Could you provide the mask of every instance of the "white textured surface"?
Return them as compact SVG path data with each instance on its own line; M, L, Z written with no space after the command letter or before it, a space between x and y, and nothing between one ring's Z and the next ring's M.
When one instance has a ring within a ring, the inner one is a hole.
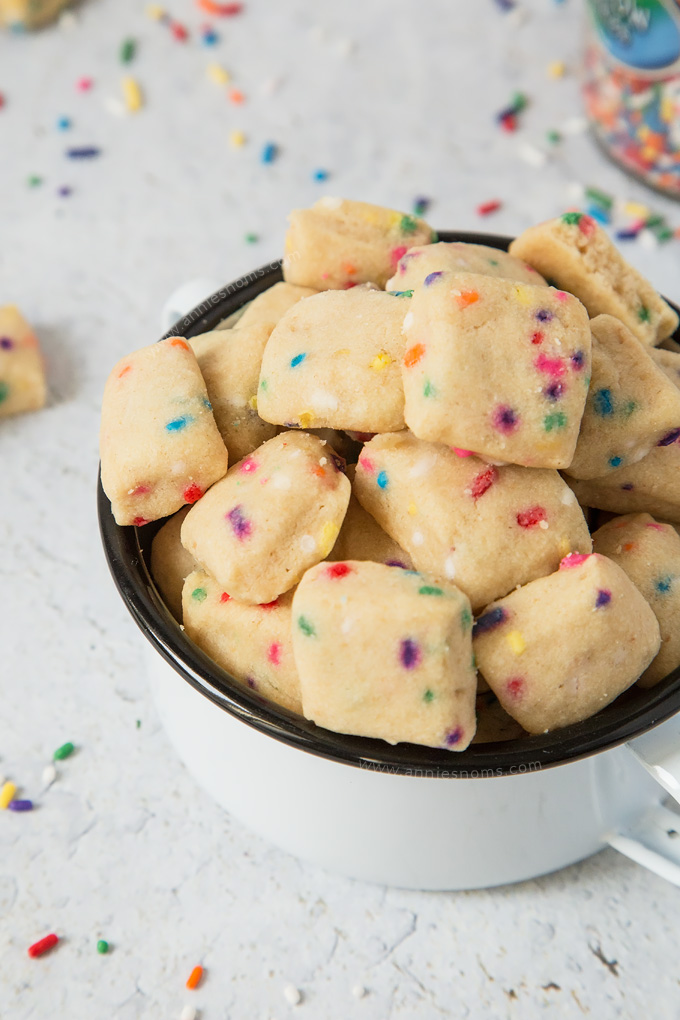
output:
M553 877L502 890L456 895L419 894L363 886L307 868L249 834L208 802L179 765L155 719L141 671L140 637L113 589L100 553L94 511L98 402L107 370L124 352L157 338L159 309L172 288L192 275L232 278L281 252L285 212L328 191L409 208L415 195L431 196L433 225L514 232L564 209L569 182L591 183L680 216L677 208L643 191L603 161L585 136L573 136L543 168L533 168L516 155L520 143L543 146L544 131L579 113L576 80L548 81L545 64L559 58L574 68L579 48L579 4L531 0L528 20L517 29L488 0L327 4L250 0L245 16L218 24L223 43L214 50L175 43L163 27L147 20L138 0L90 0L75 30L0 40L0 89L8 100L0 115L0 301L18 302L41 334L50 367L50 408L0 425L0 687L0 769L39 804L31 815L0 815L0 1016L4 1019L170 1020L193 1002L204 1020L300 1017L429 1020L434 1017L631 1017L643 1012L656 1020L680 1016L676 944L680 933L680 892L610 852ZM141 42L133 68L149 104L136 119L116 119L104 110L104 100L119 93L118 46L130 34ZM630 256L669 296L679 299L680 248L676 242L655 252L634 247ZM516 136L498 132L492 118L518 87L534 100ZM234 108L202 70L214 58L228 66L249 102ZM40 778L54 748L69 738L79 746L46 793ZM94 164L72 164L62 154L70 144L100 144L104 155ZM30 961L25 947L53 929L64 941L50 956ZM205 19L190 2L175 1L171 12L194 29ZM483 222L473 212L478 203L496 196L505 201L504 211ZM201 988L187 993L183 983L198 960L207 968ZM260 147L270 139L282 147L272 167L259 164ZM246 148L230 150L228 134L239 127L249 136ZM304 1001L292 1008L283 995L288 983L301 990ZM77 93L74 82L88 73L96 80L91 94ZM333 172L323 187L310 180L317 166ZM64 114L74 119L70 133L57 133L55 121ZM45 176L44 187L30 191L24 181L30 173ZM110 956L96 954L97 937L111 941ZM70 199L55 196L62 183L75 188ZM262 235L258 246L243 243L248 230ZM271 78L282 79L277 92L267 94Z

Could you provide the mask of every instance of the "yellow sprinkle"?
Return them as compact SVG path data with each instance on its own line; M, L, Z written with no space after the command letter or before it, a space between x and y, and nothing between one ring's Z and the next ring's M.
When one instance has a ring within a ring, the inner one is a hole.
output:
M395 228L400 226L403 218L403 214L398 211L394 210L389 210L388 215L388 223L390 228Z
M559 546L560 557L563 558L571 553L571 546L569 540L566 538L561 538Z
M160 5L152 4L147 7L147 16L153 20L161 20L165 15L165 11Z
M520 655L526 650L526 643L522 635L519 631L513 631L507 634L506 639L511 649L515 655Z
M381 351L370 363L370 368L379 371L389 366L394 361L385 351Z
M566 64L562 61L553 61L548 65L547 70L548 75L550 78L557 79L564 76L566 72Z
M643 140L647 139L651 133L651 129L648 125L644 124L638 128L638 138Z
M671 123L674 119L675 113L674 106L674 102L670 97L666 97L661 101L660 112L662 120L667 123Z
M232 147L237 148L243 147L246 141L246 137L243 131L239 130L235 130L230 133L229 140Z
M143 105L143 97L141 89L137 81L131 77L125 77L122 81L122 87L124 100L127 111L131 113L139 112Z
M516 297L521 304L527 306L531 304L534 298L528 288L523 286L516 286L515 289Z
M10 781L6 781L0 790L0 809L6 809L15 796L17 789L16 785Z
M413 516L417 514L417 507L415 503L411 502L408 507L408 511L409 515Z
M299 424L301 428L305 429L310 427L314 419L313 412L309 411L302 411L299 416Z
M653 161L658 153L654 145L649 145L643 147L640 152L641 158L644 160Z
M258 410L257 409L257 396L253 395L248 401L249 407L254 411Z
M321 553L324 558L328 555L333 547L339 531L338 525L330 520L323 525L318 543Z
M625 203L624 208L625 213L629 216L638 219L646 219L649 214L649 210L647 207L640 203L630 201Z
M219 85L227 84L232 79L229 73L220 65L216 63L211 63L206 67L206 72L211 81Z

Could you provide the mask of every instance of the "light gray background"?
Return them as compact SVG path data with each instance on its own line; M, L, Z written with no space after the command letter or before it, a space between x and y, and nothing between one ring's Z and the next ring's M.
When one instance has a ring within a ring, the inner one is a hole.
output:
M593 183L622 197L642 197L680 223L680 209L642 190L603 160L586 135L570 137L543 169L529 166L516 155L521 142L543 145L545 131L580 113L577 79L548 80L545 65L556 58L577 69L581 34L580 4L526 0L527 21L518 28L489 0L347 0L343 3L249 0L243 17L216 23L223 40L215 50L174 41L166 28L147 19L143 0L90 0L72 31L54 29L30 38L0 37L0 89L8 101L0 113L0 302L18 303L40 333L49 365L49 408L0 424L0 765L39 806L33 814L0 816L0 1017L12 1020L172 1020L192 1001L206 1020L282 1018L293 1012L316 1020L538 1017L680 1017L679 891L609 851L553 877L491 892L433 895L364 886L302 865L241 828L206 798L177 762L149 701L141 663L142 640L114 590L100 552L94 510L99 402L105 378L115 359L159 336L159 309L171 289L189 277L206 274L225 281L281 254L287 210L330 192L409 209L416 194L432 197L432 225L514 232L565 209L569 182ZM118 47L126 35L139 39L139 57L131 69L143 85L148 105L136 118L115 118L105 104L119 93ZM680 246L676 241L653 253L635 244L627 254L669 295L680 299ZM533 101L515 136L498 131L493 117L518 87ZM79 746L52 789L41 794L41 773L54 748L69 738ZM229 69L248 102L236 108L204 73L213 58ZM26 946L52 929L64 940L48 958L28 960ZM193 31L206 19L189 0L173 0L171 11ZM71 143L102 146L98 162L74 164L63 156ZM189 994L183 981L199 959L208 969L202 988ZM504 210L483 222L474 212L479 201L502 198ZM288 981L303 989L304 1003L292 1011L281 994ZM280 144L280 158L269 167L258 160L267 140ZM229 132L240 127L249 138L243 150L230 149ZM95 80L91 93L78 93L74 83L88 74ZM310 179L318 166L333 173L326 186ZM111 940L111 956L97 956L96 938ZM70 133L55 130L59 115L74 119ZM25 186L29 173L45 177L41 189ZM68 200L55 195L64 183L75 189ZM351 995L357 983L370 991L361 1001ZM249 230L261 235L257 246L244 243Z

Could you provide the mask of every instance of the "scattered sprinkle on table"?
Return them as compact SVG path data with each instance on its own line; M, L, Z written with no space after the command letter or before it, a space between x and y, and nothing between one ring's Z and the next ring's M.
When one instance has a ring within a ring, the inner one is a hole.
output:
M228 17L235 16L243 12L243 4L236 2L224 3L216 2L216 0L197 0L198 6L205 12L209 14L221 17Z
M201 29L201 39L204 46L213 46L217 44L220 38L219 35L213 27L209 25L204 25Z
M504 12L508 12L514 9L515 5L515 0L495 0L497 6Z
M255 243L259 240L259 236L255 233L247 233L245 236L246 243L251 244Z
M548 64L547 71L548 76L553 79L558 79L563 77L566 72L566 66L564 62L557 60Z
M140 86L136 79L130 76L126 76L122 81L122 89L125 108L129 113L136 113L143 107L143 94Z
M32 188L39 187L43 183L43 179L37 175L30 175L27 180L28 186Z
M0 789L0 809L4 810L7 808L14 798L17 788L15 784L10 781L6 781Z
M93 79L89 77L81 77L76 83L76 90L83 92L87 92L91 90L93 86Z
M0 109L4 108L6 104L6 100L4 94L0 92Z
M367 990L364 986L360 985L355 985L352 990L352 994L356 999L360 999L364 998L367 994Z
M33 958L40 957L58 944L59 940L58 935L51 933L33 944L28 949L28 955Z
M549 144L556 145L560 143L562 139L561 135L558 131L553 129L546 132L546 138Z
M215 84L222 85L227 84L230 80L231 77L228 71L220 65L216 63L212 63L207 66L206 71L207 75Z
M196 989L202 979L204 971L202 965L197 965L192 970L186 982L186 988L190 990Z
M267 142L263 148L261 156L261 162L264 164L270 164L274 162L278 156L278 148L276 144L272 142Z
M66 154L67 158L76 160L85 159L93 159L98 157L102 154L99 148L92 146L85 146L67 149Z
M235 105L242 105L245 101L245 97L243 93L238 89L234 88L229 91L228 97L231 103Z
M42 781L45 787L49 787L57 778L57 770L53 764L49 764L44 769L42 775Z
M323 182L329 179L329 172L324 169L318 169L313 172L312 176L315 181L319 182Z
M523 92L515 92L512 97L510 104L496 115L496 119L503 129L510 132L514 132L517 128L519 115L528 107L528 98Z
M28 799L12 799L8 806L9 810L16 812L27 812L33 810L33 802Z
M66 759L74 752L75 748L73 743L69 741L65 743L55 750L52 758L57 761L61 761Z
M415 215L422 216L426 213L431 204L431 200L428 197L420 196L414 200L413 209Z
M283 990L283 996L287 1003L292 1006L296 1006L301 1003L303 997L301 992L297 987L292 984L287 984Z
M96 943L97 954L107 954L110 948L109 944L106 940L100 939Z
M246 137L243 131L239 130L235 130L230 133L229 139L230 143L233 148L241 148L245 143Z
M137 46L136 40L132 38L125 38L121 44L119 52L120 62L124 64L128 64L132 62L136 54Z
M63 131L69 130L72 125L72 120L68 117L64 116L57 119L57 126L58 130Z
M190 1005L186 1005L183 1009L180 1015L180 1020L196 1020L197 1016L197 1012L194 1006Z
M489 215L496 211L502 207L502 203L500 200L494 199L481 204L477 208L478 215L485 216Z
M186 27L182 24L178 22L172 21L170 25L171 32L175 39L181 42L185 42L189 37L189 33Z

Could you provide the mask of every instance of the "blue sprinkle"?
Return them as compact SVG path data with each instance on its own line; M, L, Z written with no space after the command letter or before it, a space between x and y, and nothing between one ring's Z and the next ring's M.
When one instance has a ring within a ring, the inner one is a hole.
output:
M319 182L323 182L327 180L329 176L329 171L322 169L318 169L313 172L312 177L315 181Z
M618 468L623 462L623 458L620 456L614 456L609 459L608 463L610 467L614 468Z
M657 446L661 447L665 447L671 445L677 441L680 437L680 428L671 431L658 442Z
M382 469L377 476L376 480L378 485L381 489L385 489L388 484L388 477L386 471Z
M205 409L209 410L207 411L212 411L212 405L209 399L205 397L203 398L202 399L202 403Z
M63 131L69 130L72 125L72 120L68 117L64 116L59 118L57 122L57 126L58 130Z
M607 211L598 205L592 204L587 207L587 214L598 222L604 225L608 224L611 219Z
M596 601L596 608L602 608L610 603L612 599L612 595L610 591L605 589L600 589L597 594Z
M596 413L603 417L613 414L614 409L611 391L608 389L600 389L594 394L593 402Z
M210 28L206 28L203 33L202 40L203 44L207 46L212 46L216 44L219 40L219 36L216 31Z
M444 275L442 271L436 271L427 275L424 281L424 286L430 286L436 281Z
M183 415L167 423L165 427L169 432L179 431L183 429L194 421L193 415Z
M274 162L278 155L278 148L276 144L272 142L267 142L263 149L261 156L261 162L265 164L270 164Z
M637 237L639 232L635 230L619 230L616 234L616 238L619 240L635 240Z
M673 579L672 575L666 575L666 576L658 579L655 583L655 588L658 593L665 594L671 590Z
M473 629L474 636L491 631L506 621L506 612L504 608L499 606L492 609L478 618L475 623Z
M96 158L101 154L101 150L99 148L92 146L67 149L66 155L70 159L87 159Z
M294 368L301 364L306 358L306 353L300 353L292 358L290 362L290 367Z

